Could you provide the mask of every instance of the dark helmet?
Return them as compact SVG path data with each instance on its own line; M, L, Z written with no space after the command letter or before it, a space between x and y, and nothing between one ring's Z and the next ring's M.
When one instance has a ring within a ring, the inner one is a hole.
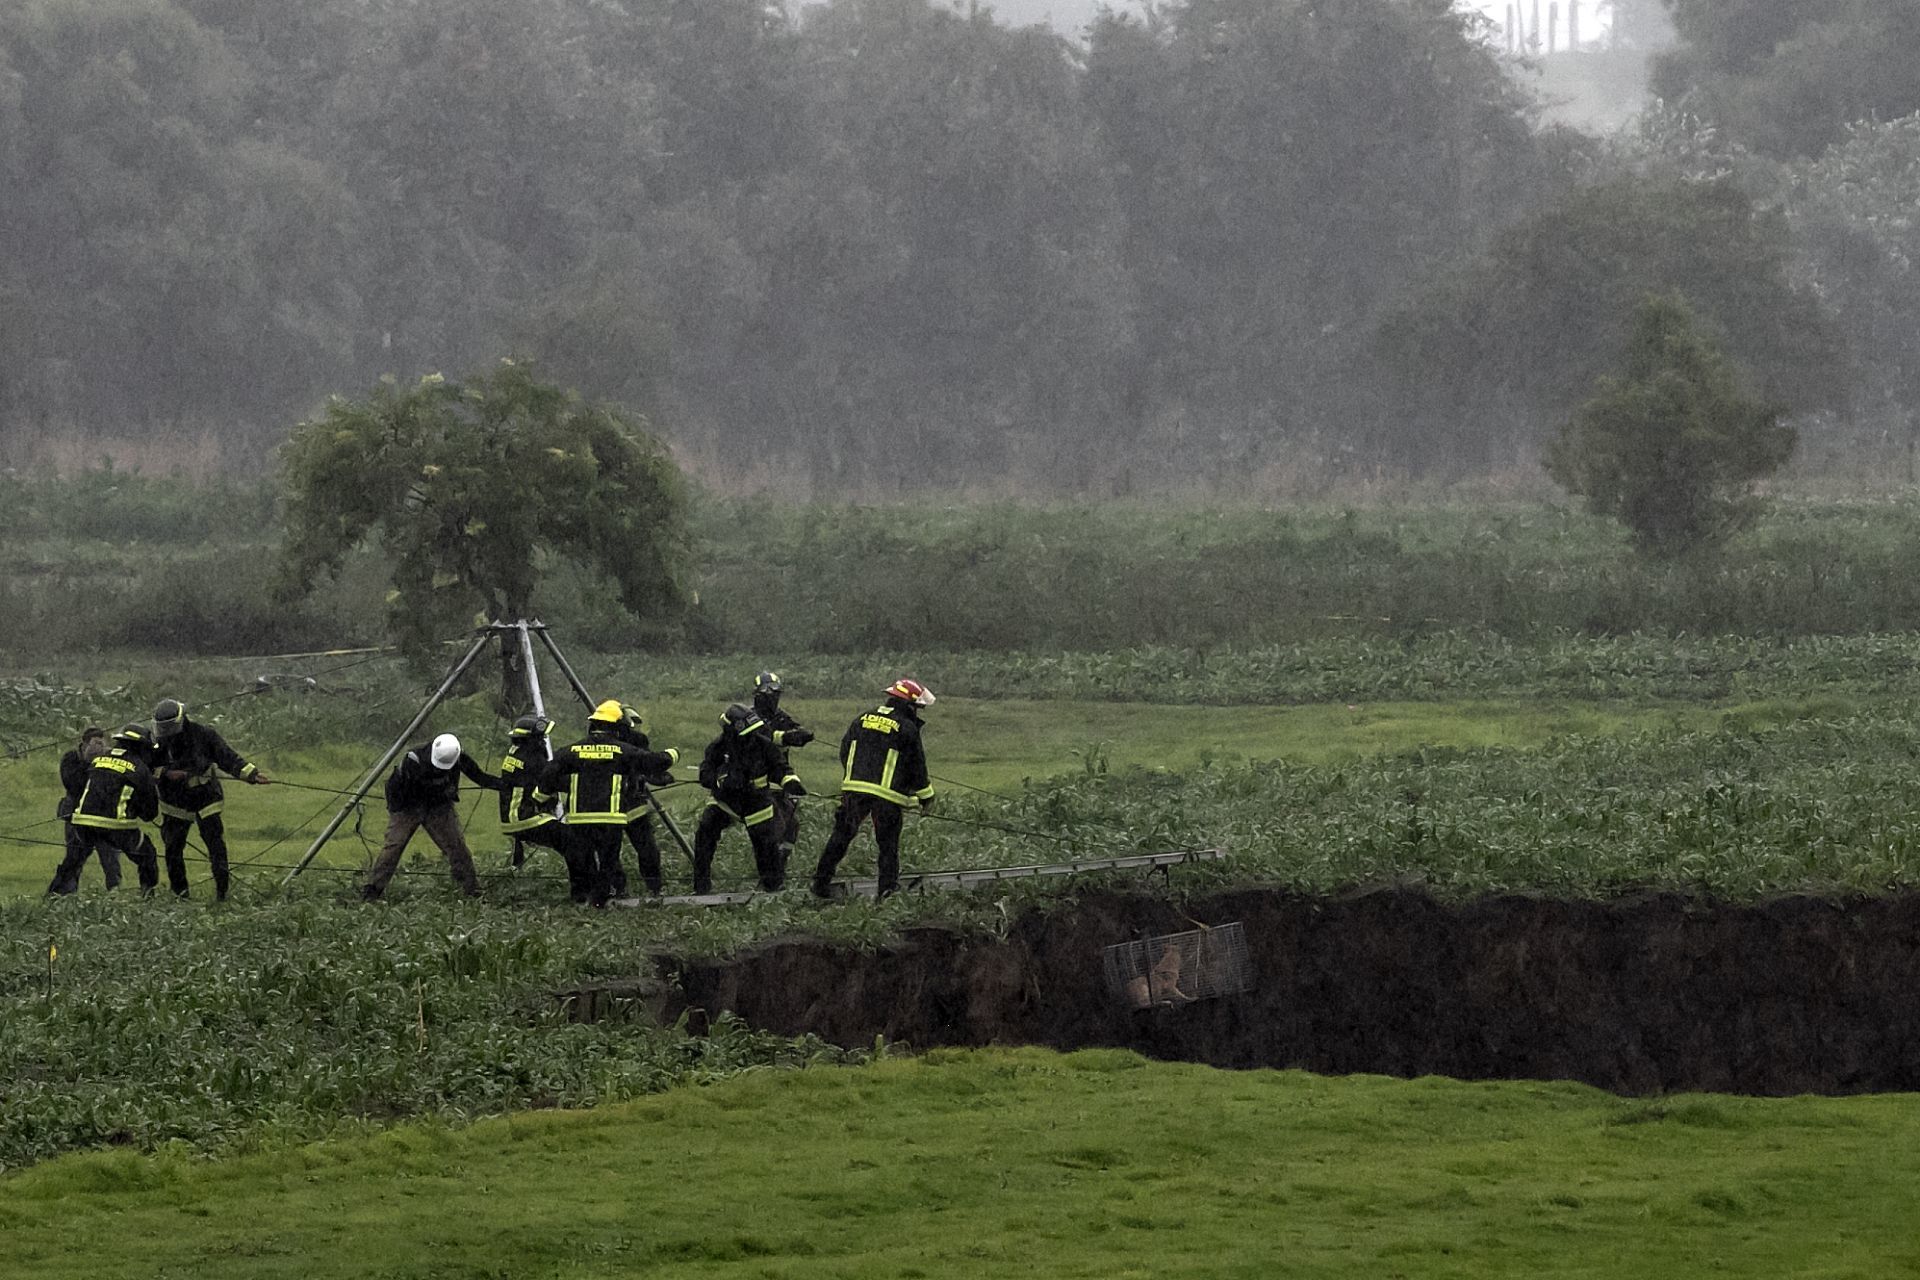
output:
M551 735L555 722L543 715L529 715L521 717L515 721L510 731L510 739L517 741L544 738Z
M756 694L763 693L769 693L777 696L782 690L782 685L779 675L771 671L762 671L755 677L754 686Z
M722 723L727 731L742 736L750 734L764 727L764 721L759 714L749 707L736 703L728 706L722 716Z
M161 700L155 708L154 717L155 736L163 740L174 736L182 730L187 722L186 709L178 699L167 698Z
M151 740L147 725L135 722L127 724L113 734L111 739L120 745L132 747L145 747Z

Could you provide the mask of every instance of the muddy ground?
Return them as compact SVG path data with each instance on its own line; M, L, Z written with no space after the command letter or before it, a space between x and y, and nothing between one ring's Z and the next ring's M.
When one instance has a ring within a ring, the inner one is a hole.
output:
M1842 901L1795 896L1757 904L1719 904L1671 894L1589 903L1510 895L1451 905L1398 888L1325 899L1249 889L1179 906L1152 894L1087 896L1050 914L1021 917L1001 940L924 927L879 952L852 952L809 939L779 940L723 963L662 962L670 984L663 1016L733 1010L754 1026L787 1034L811 1032L844 1046L872 1045L877 1034L912 1046L1012 1044L1131 1047L1151 1056L1216 1065L1492 1079L1570 1079L1633 1095L1698 1089L1771 1095L1920 1089L1920 895ZM1237 921L1245 924L1253 987L1245 994L1141 1011L1109 988L1101 953L1109 944Z

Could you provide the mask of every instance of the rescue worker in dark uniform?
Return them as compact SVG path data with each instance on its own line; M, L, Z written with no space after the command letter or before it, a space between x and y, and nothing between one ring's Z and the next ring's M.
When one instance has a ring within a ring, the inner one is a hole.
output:
M422 827L447 859L454 882L463 895L478 896L479 886L472 856L461 829L456 808L462 774L484 789L499 790L500 779L488 773L463 749L456 735L447 733L407 750L385 784L389 823L381 849L361 890L364 901L378 900L397 870L409 840Z
M158 883L158 860L150 842L144 840L139 826L158 817L160 801L146 757L152 742L144 725L129 724L113 735L109 749L91 759L71 821L80 839L58 868L48 891L51 896L75 893L82 864L88 855L99 852L104 869L111 861L114 871L108 887L117 882L118 858L124 856L136 864L142 891L150 894Z
M62 821L66 858L77 866L84 861L84 854L75 854L81 838L72 823L71 818L86 783L88 770L92 760L110 748L106 731L101 726L88 726L83 732L76 746L64 753L58 764L63 796L56 809L56 817ZM121 879L118 850L109 845L98 848L102 871L109 889L116 887Z
M901 679L885 690L887 702L855 719L841 740L840 753L844 775L834 827L816 868L811 889L817 897L831 897L833 875L863 823L871 818L878 849L878 896L883 898L899 890L899 844L906 806L917 801L923 809L932 805L934 796L922 744L920 710L936 701L933 694L915 679Z
M627 811L626 835L635 850L637 863L648 892L657 896L662 890L660 849L655 838L651 808L646 791L642 789L633 793ZM623 741L643 751L653 751L640 710L629 705L624 707L624 716L616 735ZM623 869L616 863L611 893L616 897L625 896L626 883ZM672 786L673 779L663 771L647 780L653 786ZM668 754L677 762L678 750L670 750Z
M588 874L584 900L602 908L615 892L621 845L648 783L664 784L679 753L639 747L631 743L627 709L615 699L598 705L589 718L588 737L556 752L532 798L536 804L545 805L564 795L566 800L565 824L577 858ZM642 850L641 876L651 892L658 893L661 882L658 849L654 848L650 864ZM574 901L582 901L581 886L575 885Z
M189 833L196 822L211 866L217 900L225 900L229 889L229 862L223 823L224 794L216 769L253 785L268 784L270 778L234 751L212 727L190 720L178 699L162 699L155 711L156 746L153 769L160 797L161 837L172 892L183 897L189 894L184 852Z
M721 833L737 822L745 827L751 844L760 888L770 892L783 888L786 870L775 841L773 790L769 787L781 754L764 720L747 706L732 704L722 713L720 734L707 746L699 771L699 782L712 796L702 815L693 842L695 894L712 892L711 869Z
M516 720L510 732L509 747L499 766L499 815L502 832L513 838L513 866L524 865L524 845L535 845L559 852L565 866L571 891L579 897L587 884L584 869L577 864L573 844L551 801L541 805L532 798L552 757L551 736L554 721L542 715L527 715Z
M776 767L770 776L776 787L773 793L773 838L781 866L785 866L797 843L799 831L797 799L808 793L791 764L789 752L814 740L815 735L800 725L791 714L779 707L783 684L776 672L763 671L756 678L752 706L768 727L778 752Z

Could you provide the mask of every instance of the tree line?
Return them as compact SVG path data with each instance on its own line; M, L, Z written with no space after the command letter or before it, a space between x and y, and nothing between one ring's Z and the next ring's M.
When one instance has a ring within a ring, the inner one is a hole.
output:
M1620 355L1633 302L1646 291L1680 289L1761 390L1805 413L1904 422L1920 390L1898 334L1920 309L1905 267L1912 233L1879 215L1909 195L1914 124L1850 125L1853 110L1914 111L1891 69L1870 98L1835 100L1828 125L1780 127L1806 145L1783 151L1755 98L1726 80L1770 73L1711 34L1712 5L1673 4L1684 57L1664 67L1680 104L1630 137L1598 140L1544 127L1472 19L1441 0L1168 0L1143 17L1105 13L1081 43L921 0L839 0L794 11L762 0L25 0L0 15L0 419L15 435L120 436L194 427L217 431L236 459L259 458L329 395L525 355L554 380L646 413L698 473L724 485L866 495L965 483L1104 492L1378 470L1467 474L1537 454L1564 413ZM1872 23L1880 46L1908 39L1900 4L1835 0L1822 21Z

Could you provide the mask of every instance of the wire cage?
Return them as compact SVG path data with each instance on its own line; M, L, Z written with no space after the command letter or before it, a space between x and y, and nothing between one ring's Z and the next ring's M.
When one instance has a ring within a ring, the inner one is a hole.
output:
M1252 986L1252 973L1243 923L1234 923L1138 940L1106 947L1102 953L1107 986L1114 997L1129 1007L1139 1009L1177 1005L1244 992Z

